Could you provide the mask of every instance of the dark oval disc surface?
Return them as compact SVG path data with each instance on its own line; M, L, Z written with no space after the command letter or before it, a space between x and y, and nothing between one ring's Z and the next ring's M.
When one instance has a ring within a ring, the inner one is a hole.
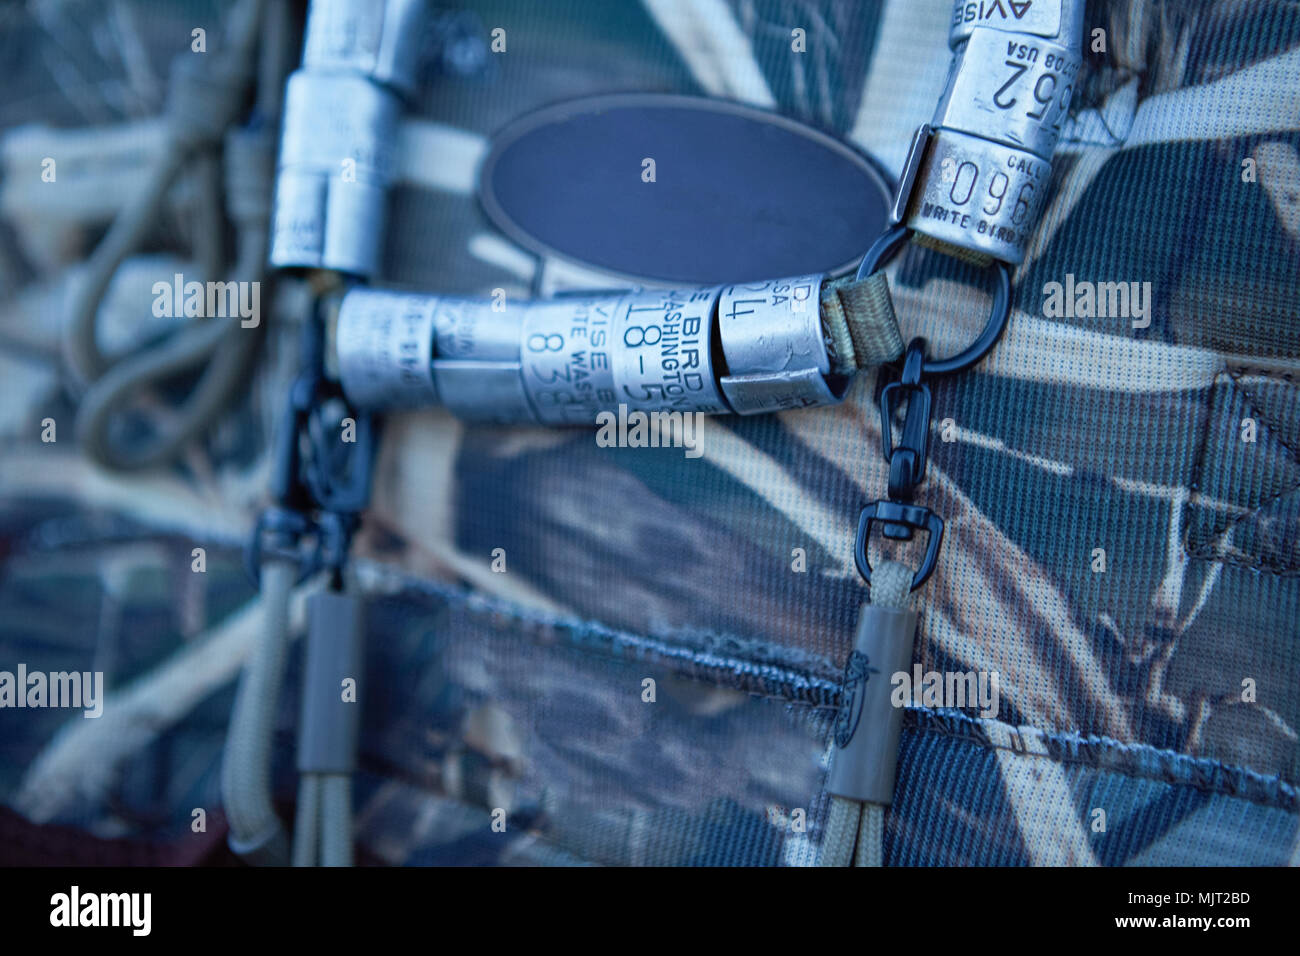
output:
M652 94L601 96L553 106L520 119L497 136L480 172L480 196L487 213L506 234L528 249L634 279L705 284L848 270L885 228L892 188L871 160L830 136L791 120L750 107L710 99ZM646 159L653 159L654 182L648 179Z

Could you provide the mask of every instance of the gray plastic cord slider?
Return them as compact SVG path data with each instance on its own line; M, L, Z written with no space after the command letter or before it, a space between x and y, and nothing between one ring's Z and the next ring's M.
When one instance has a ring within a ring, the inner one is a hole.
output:
M306 647L297 766L301 773L351 773L355 767L361 704L357 699L344 700L344 681L350 679L360 684L362 667L363 603L353 595L324 590L311 596L308 606L309 627Z
M892 802L903 709L891 705L891 674L910 669L918 614L914 611L866 603L861 608L855 646L846 665L840 712L835 725L835 750L827 787L831 794L852 800L887 805Z

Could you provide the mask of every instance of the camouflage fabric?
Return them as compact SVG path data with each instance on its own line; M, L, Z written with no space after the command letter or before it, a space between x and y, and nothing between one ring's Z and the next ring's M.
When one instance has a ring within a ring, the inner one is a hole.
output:
M918 498L948 522L937 571L918 596L917 663L925 670L998 672L1000 713L909 706L884 847L885 864L1300 864L1300 289L1300 7L1283 0L1164 3L1117 0L1089 4L1085 34L1105 30L1106 53L1092 51L1054 167L1051 198L1026 262L1016 270L1011 326L994 353L974 371L935 383L930 469ZM357 795L359 840L373 861L397 864L811 865L818 859L829 797L823 792L843 667L864 593L851 553L859 509L885 492L875 374L862 374L841 407L707 421L699 460L672 449L598 448L590 431L464 426L438 410L394 416L385 429L372 508L358 544L357 580L371 595L362 766ZM504 24L515 45L482 74L427 84L417 108L422 117L484 137L530 109L574 96L623 90L678 91L762 102L838 133L898 172L912 128L929 117L946 73L948 0L699 3L702 36L743 36L760 69L705 71L672 44L674 3L474 3L483 28ZM144 674L209 624L237 646L238 604L252 598L232 551L256 502L256 484L161 477L146 508L65 461L68 478L43 487L50 451L27 449L0 463L9 556L0 598L0 661L89 661L110 598L139 620L117 652L118 684ZM43 816L106 833L184 834L192 806L216 807L220 733L231 700L230 669L97 786L48 807ZM396 201L384 283L470 295L531 285L473 251L490 227L470 194L410 187ZM913 249L888 270L905 339L923 334L940 354L970 342L987 314L980 272ZM1150 282L1150 319L1047 314L1048 284ZM32 769L58 729L53 718L3 733L0 796L38 818ZM112 592L83 538L88 526L104 549L161 537L165 553L131 590ZM181 612L167 573L198 542L213 548L199 608ZM294 700L284 702L278 781L291 800ZM814 58L791 59L789 29L806 23ZM254 445L265 420L251 402L241 434ZM131 514L118 536L85 511ZM252 460L230 436L207 451ZM68 586L31 578L55 563ZM62 492L83 505L32 507ZM494 808L508 811L504 835L489 826Z

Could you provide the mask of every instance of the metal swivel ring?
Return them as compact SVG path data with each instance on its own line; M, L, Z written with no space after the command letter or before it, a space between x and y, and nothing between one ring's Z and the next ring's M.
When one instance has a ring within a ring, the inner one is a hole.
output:
M958 354L945 359L925 358L920 375L945 375L963 371L975 365L993 348L1005 329L1009 318L1011 299L1010 267L1005 262L995 261L994 265L997 281L990 317L984 329L973 344ZM864 255L856 277L861 280L871 275L897 253L910 235L911 231L908 227L900 225L883 233Z

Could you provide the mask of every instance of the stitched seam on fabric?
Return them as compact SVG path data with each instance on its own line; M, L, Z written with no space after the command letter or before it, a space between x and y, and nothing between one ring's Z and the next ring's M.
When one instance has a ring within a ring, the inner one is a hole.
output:
M1021 756L1039 757L1059 763L1082 766L1130 777L1152 779L1294 812L1300 812L1300 790L1279 775L1271 776L1206 757L1197 757L1143 744L1127 743L1111 738L1073 733L1051 733L1032 727L1014 727L997 721L971 717L956 711L908 706L905 711L904 726L920 733L940 734L992 750L1005 750ZM1155 770L1135 764L1150 759L1157 763ZM1007 743L991 738L990 729L1007 738ZM1026 736L1032 746L1023 746Z
M677 674L705 683L726 687L782 703L834 708L838 706L841 669L826 659L779 646L722 635L682 630L671 636L640 635L615 629L594 621L560 617L499 598L415 578L377 561L356 561L358 567L398 584L402 590L433 596L481 618L504 618L536 644L546 644L559 635L575 648L621 659L651 660L672 668ZM765 659L755 659L729 651L744 650L759 651ZM673 637L690 640L696 647L674 642ZM387 591L375 591L375 596L400 596Z
M1300 466L1300 455L1285 441L1280 437L1281 429L1274 419L1265 415L1261 408L1260 404L1242 382L1240 373L1235 373L1231 368L1227 368L1226 372L1236 388L1243 394L1251 408L1265 425L1273 436L1273 440L1287 450L1295 462ZM1265 377L1271 378L1272 376L1259 375ZM1296 487L1300 487L1299 481Z
M1293 376L1257 370L1251 372L1243 368L1235 370L1225 364L1209 389L1202 438L1195 462L1190 488L1192 496L1188 506L1195 506L1201 497L1201 483L1209 450L1209 437L1215 405L1215 387L1225 379L1234 391L1240 393L1252 413L1261 423L1274 442L1285 450L1296 464L1300 466L1300 454L1280 437L1280 429L1262 412L1256 399L1238 380L1238 375L1251 374L1290 384ZM1207 542L1191 546L1192 523L1187 521L1183 537L1183 550L1188 556L1209 562L1248 569L1271 576L1285 578L1300 576L1300 564L1276 564L1261 560L1254 561L1215 552ZM1300 490L1300 482L1257 503L1256 507L1221 525L1212 524L1211 538L1223 535L1249 520L1258 518L1265 509Z
M1226 366L1224 371L1231 376L1238 378L1250 376L1280 380L1292 385L1296 383L1296 376L1289 372L1280 372L1273 369L1242 365Z
M1289 782L1212 760L1098 736L1084 736L1075 731L1053 732L1031 727L1015 727L950 711L907 707L904 722L917 730L961 738L990 750L1003 749L1023 755L1041 756L1061 762L1092 766L1125 775L1155 779L1287 808L1300 809L1300 799ZM696 650L673 647L668 641L629 634L591 622L562 619L474 592L445 588L420 579L408 580L402 572L368 560L366 567L416 587L412 589L433 594L477 617L499 617L553 635L568 635L572 647L585 651L599 650L602 655L656 660L697 681L740 690L755 698L791 706L835 713L840 705L840 676L827 677L731 658L699 659ZM1171 768L1160 775L1122 765L1124 758L1134 759L1143 754L1167 764L1188 764L1186 771ZM994 740L983 728L1004 728L1009 738L1042 743L1048 754ZM1243 777L1258 794L1255 798L1241 792L1246 787L1226 781L1216 786L1213 779L1197 781L1196 772L1212 777ZM583 632L598 637L598 643L584 639ZM1070 756L1072 748L1085 754Z

